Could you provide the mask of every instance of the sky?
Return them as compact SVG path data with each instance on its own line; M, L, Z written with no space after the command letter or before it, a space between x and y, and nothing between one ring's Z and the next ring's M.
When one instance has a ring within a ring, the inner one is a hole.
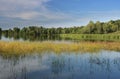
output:
M120 19L120 4L119 6L120 0L0 0L0 28L6 29L15 27L19 27L21 28L25 26L36 26L53 27L66 27L79 26L86 25L90 20L95 21L93 22L100 21L105 22L111 20L115 20Z

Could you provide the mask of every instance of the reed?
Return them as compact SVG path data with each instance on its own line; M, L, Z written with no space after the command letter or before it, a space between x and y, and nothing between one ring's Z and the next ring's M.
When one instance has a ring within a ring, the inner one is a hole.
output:
M58 42L60 43L56 42L47 41L43 42L26 42L14 41L12 42L0 41L0 53L13 54L23 54L36 52L40 53L41 52L51 51L56 52L96 52L101 50L101 49L105 50L109 50L120 51L120 42L74 42L68 43Z
M91 40L96 41L119 41L120 43L120 34L60 34L60 37L63 39L67 39L76 40L89 41L93 41Z

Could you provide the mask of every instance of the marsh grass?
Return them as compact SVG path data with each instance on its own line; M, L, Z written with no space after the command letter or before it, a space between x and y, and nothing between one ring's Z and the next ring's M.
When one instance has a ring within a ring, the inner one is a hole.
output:
M120 42L78 42L64 43L62 42L60 43L48 41L44 42L26 42L14 41L12 42L0 41L0 53L9 54L24 54L38 52L38 53L45 52L49 52L49 51L61 53L62 52L97 52L101 50L101 49L104 50L109 50L120 51Z
M87 41L93 41L91 40L96 41L119 41L120 43L120 34L61 34L60 37L64 39L78 40Z

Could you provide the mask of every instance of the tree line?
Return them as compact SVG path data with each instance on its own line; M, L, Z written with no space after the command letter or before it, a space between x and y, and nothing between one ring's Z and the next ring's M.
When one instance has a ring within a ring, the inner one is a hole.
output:
M43 34L47 35L62 34L104 34L111 33L115 32L120 31L120 20L116 20L114 21L112 20L108 22L100 22L98 21L94 23L95 22L91 21L85 26L77 26L65 28L67 27L64 28L62 27L54 28L47 28L40 26L42 27L34 26L25 27L21 29L17 27L12 28L14 29L2 30L2 28L0 28L0 34L8 35L10 36L17 35L15 36L19 35L23 35L36 36L45 35Z

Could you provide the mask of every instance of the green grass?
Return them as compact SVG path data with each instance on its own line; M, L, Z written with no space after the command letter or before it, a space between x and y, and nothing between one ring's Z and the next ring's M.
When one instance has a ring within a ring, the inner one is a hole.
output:
M96 41L120 41L120 35L118 34L61 34L60 37L64 39L78 40L89 41L93 40Z

